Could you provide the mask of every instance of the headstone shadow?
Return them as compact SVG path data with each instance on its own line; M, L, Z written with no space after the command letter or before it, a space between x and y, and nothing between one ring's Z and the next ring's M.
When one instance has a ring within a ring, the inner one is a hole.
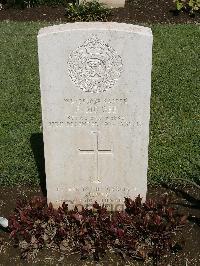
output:
M163 181L162 186L172 191L178 196L180 196L187 201L187 204L183 204L182 206L184 206L184 205L194 209L200 209L200 193L197 193L197 196L193 196L192 190L186 192L182 186L176 186L175 188L173 184L168 184L164 182ZM184 171L188 178L187 179L194 183L193 184L189 182L188 183L189 186L193 185L192 186L193 188L198 191L198 187L200 186L200 165L195 162L192 161L187 159L188 162L191 166L191 171L184 169ZM187 185L187 181L185 182ZM195 185L196 183L196 187Z
M187 170L185 170L185 172L189 178L191 180L197 184L199 187L200 185L200 165L195 162L194 162L190 160L187 161L192 165L192 167L193 171L191 172L190 172Z
M41 133L35 133L31 135L30 140L31 146L36 164L40 181L40 185L42 192L44 196L47 196L46 184L45 165L44 153L43 134Z
M176 187L174 187L171 185L165 184L167 183L162 183L162 185L163 187L172 191L175 192L175 193L177 196L181 196L183 199L187 200L188 203L190 203L190 205L186 205L194 208L199 208L200 210L200 200L195 198L195 197L190 194L189 193L184 191L184 189Z
M199 214L200 206L200 199L193 196L188 192L185 191L184 188L174 187L173 185L169 185L165 183L161 183L163 187L172 191L178 196L187 201L187 203L181 203L183 202L177 203L175 204L189 209L190 215L189 213L188 219L189 221L194 223L200 226L200 218ZM196 215L193 215L194 214Z

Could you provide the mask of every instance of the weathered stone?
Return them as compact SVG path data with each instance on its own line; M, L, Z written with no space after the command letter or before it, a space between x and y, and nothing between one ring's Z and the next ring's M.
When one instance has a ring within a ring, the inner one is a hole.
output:
M108 7L115 8L124 7L125 5L125 0L96 0L100 3L102 3L108 6ZM79 0L79 3L87 2L92 1L94 0Z
M64 200L72 206L76 204L90 204L96 201L100 203L109 204L114 208L120 208L124 201L124 197L134 197L139 194L144 198L146 198L149 130L151 80L152 52L152 34L149 28L125 24L95 22L97 23L77 23L54 26L41 29L38 36L42 110L47 186L48 200L58 207Z

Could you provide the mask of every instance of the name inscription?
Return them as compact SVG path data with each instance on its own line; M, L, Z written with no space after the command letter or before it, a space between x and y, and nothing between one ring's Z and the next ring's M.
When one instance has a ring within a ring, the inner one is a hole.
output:
M64 98L64 106L66 106L67 113L60 120L48 121L48 126L53 127L100 127L98 126L104 127L109 126L128 127L133 126L132 122L128 115L128 98Z

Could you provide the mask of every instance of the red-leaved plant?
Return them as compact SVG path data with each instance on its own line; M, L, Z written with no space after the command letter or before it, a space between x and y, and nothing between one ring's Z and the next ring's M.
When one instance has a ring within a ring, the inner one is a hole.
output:
M157 203L151 199L143 203L139 195L134 201L129 198L125 198L126 211L118 212L110 212L104 207L95 202L92 209L83 208L80 212L75 206L74 210L68 210L67 204L63 203L62 207L54 209L52 204L47 205L46 198L34 197L30 202L22 201L18 202L14 213L9 219L10 237L14 240L14 244L20 248L21 252L22 258L30 259L36 255L38 251L44 247L54 247L58 248L64 252L79 251L82 259L93 255L94 260L98 261L105 253L108 247L124 257L127 256L141 260L145 260L149 257L156 259L167 252L170 252L173 248L173 232L186 223L187 217L179 215L174 209L170 207L167 198L164 198Z

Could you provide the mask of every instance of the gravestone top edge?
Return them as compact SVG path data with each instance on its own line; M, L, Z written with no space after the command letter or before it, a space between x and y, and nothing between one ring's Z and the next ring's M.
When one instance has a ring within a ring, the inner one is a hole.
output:
M123 23L111 22L76 22L74 23L68 23L45 27L40 29L38 34L38 38L48 35L53 34L59 33L67 31L86 30L84 31L97 30L107 30L120 32L120 31L133 33L135 34L144 35L152 37L152 33L151 28L137 25Z

